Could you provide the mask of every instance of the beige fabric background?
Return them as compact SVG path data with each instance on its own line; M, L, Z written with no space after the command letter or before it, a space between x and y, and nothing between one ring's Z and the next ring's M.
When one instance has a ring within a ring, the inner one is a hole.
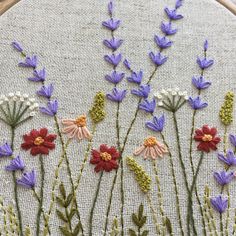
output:
M0 59L1 71L0 75L1 93L6 93L19 90L34 95L37 85L26 80L32 71L16 67L20 57L10 46L11 41L16 40L22 43L28 53L36 53L40 58L40 65L45 66L48 72L47 81L55 84L55 96L59 99L60 107L58 114L60 118L70 118L88 111L96 91L108 91L113 87L103 79L105 74L110 71L110 67L103 61L103 57L108 51L102 44L102 40L109 36L109 32L101 27L101 22L107 19L106 5L108 1L77 0L23 0L0 18ZM209 40L209 56L215 59L215 66L206 73L206 78L212 81L212 85L203 95L204 99L209 103L209 107L197 115L197 127L207 124L218 127L222 136L223 130L218 118L218 112L226 92L236 88L235 76L236 72L236 46L235 42L236 20L234 16L224 8L213 0L187 0L180 12L186 17L177 23L179 31L173 38L175 43L166 53L169 57L168 62L160 68L152 83L152 93L163 88L179 86L183 90L187 90L189 94L197 94L191 85L191 76L199 74L199 70L195 62L196 56L202 53L202 46L205 39ZM116 0L115 16L122 20L122 26L115 34L125 40L120 50L124 56L130 59L135 69L142 68L147 79L153 68L146 53L156 49L153 40L154 34L160 33L159 25L164 17L163 8L167 6L174 6L174 0L155 1L133 0ZM125 231L132 226L131 216L141 202L145 202L145 211L148 216L148 222L147 227L150 231L150 235L155 235L155 229L149 208L146 203L146 198L140 191L132 175L125 167ZM93 172L93 166L87 164L78 195L78 200L84 226L88 223L88 216L97 182L98 175ZM174 195L168 157L159 161L159 167L164 198L165 210L173 223L175 235L179 235L178 226L174 205ZM53 132L53 120L40 115L31 122L18 129L16 141L16 153L22 154L30 170L33 166L36 170L39 165L38 159L20 150L21 136L30 129L45 126ZM108 173L103 179L94 218L94 236L100 236L105 214L113 173ZM199 178L198 187L202 197L204 185L209 184L214 194L218 194L220 190L212 176L212 172L223 167L217 160L215 154L209 154L205 159ZM115 144L114 104L108 103L107 108L107 118L98 128L94 143L96 149L100 143ZM19 189L21 207L23 211L23 224L34 227L37 206L30 191ZM131 155L134 150L150 132L144 129L144 122L148 119L144 113L140 112L137 122L130 136L124 156ZM187 168L190 174L190 169L187 156L190 132L190 108L186 106L178 114L178 119L181 130L181 141ZM49 203L51 186L51 177L60 155L59 142L58 148L47 157L45 208L47 209ZM3 195L6 203L11 202L13 198L10 175L1 168L6 165L7 160L1 160L0 180L0 195ZM70 151L70 159L74 177L77 176L86 143L79 144L74 143ZM122 103L121 114L123 136L131 118L130 114L135 110L133 103L137 101L135 97L130 97ZM174 136L172 119L168 117L165 132L173 153L176 153L176 144ZM119 215L119 180L116 185L112 207L110 223L115 215ZM51 226L54 235L60 235L57 227L60 223L56 217L51 219ZM176 154L174 157L180 188L183 186L179 163ZM145 161L140 157L138 160L152 176L153 174L151 162ZM8 139L9 134L1 123L0 136L1 141ZM184 191L181 195L181 207L186 208L186 196ZM61 174L61 178L66 184L68 180L65 169ZM235 181L230 188L232 193L236 194ZM198 159L200 153L194 152L194 159ZM124 82L120 87L132 87ZM231 132L236 133L235 124L231 128ZM156 196L156 188L154 183L154 200ZM234 200L231 205L236 206ZM231 212L233 220L233 209Z

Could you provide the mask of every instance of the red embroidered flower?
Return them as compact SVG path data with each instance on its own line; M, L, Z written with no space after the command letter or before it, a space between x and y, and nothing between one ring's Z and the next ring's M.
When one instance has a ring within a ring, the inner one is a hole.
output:
M24 150L28 150L31 149L31 153L34 157L35 156L39 154L43 154L47 155L49 154L49 150L51 150L55 148L54 140L56 139L56 135L54 134L48 134L48 132L47 128L42 128L39 130L33 130L28 134L23 135L24 143L21 144L21 146Z
M97 172L105 170L106 172L110 172L113 169L117 169L118 167L117 159L121 156L120 155L118 151L117 151L115 147L108 147L107 145L103 144L101 144L99 150L92 150L92 158L90 161L90 163L96 165L95 169L93 169Z
M198 150L206 152L210 152L210 150L216 150L217 148L217 144L222 140L218 137L216 137L217 131L217 129L215 128L209 128L208 125L204 125L201 129L197 129L195 132L195 136L194 137L195 141L201 142L197 145Z

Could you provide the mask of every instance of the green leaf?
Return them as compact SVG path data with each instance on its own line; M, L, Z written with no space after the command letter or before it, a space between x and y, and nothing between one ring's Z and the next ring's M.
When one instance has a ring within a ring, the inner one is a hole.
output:
M56 200L58 204L62 207L65 207L65 201L59 197L56 197Z
M143 215L143 211L144 209L143 204L140 204L138 212L138 216L139 220L141 219Z
M60 210L56 209L57 216L63 221L67 223L68 221L64 215Z
M73 232L73 236L77 236L80 232L81 228L81 223L79 222L76 226Z
M142 228L146 222L147 218L148 217L144 216L139 220L139 224L140 228Z
M170 234L172 234L172 227L170 219L167 217L166 216L165 222L167 230L169 233Z
M131 229L129 229L129 236L137 236L135 231Z
M59 226L59 227L61 231L64 236L73 236L73 235L66 226Z
M142 232L141 236L146 236L150 233L148 232L150 231L146 230Z
M65 198L66 200L66 193L65 188L63 183L62 182L59 186L59 189L61 194L64 200Z
M68 217L70 221L72 219L77 210L74 208L72 208L70 212Z
M132 219L135 225L136 225L140 227L140 223L138 218L136 214L133 213L132 215Z
M71 192L67 197L65 203L65 207L68 207L70 204L73 198L73 194Z

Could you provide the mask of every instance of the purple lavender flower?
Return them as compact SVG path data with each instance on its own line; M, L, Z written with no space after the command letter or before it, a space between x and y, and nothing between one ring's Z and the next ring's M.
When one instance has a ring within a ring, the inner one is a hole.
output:
M151 53L150 51L149 56L152 61L156 66L160 66L166 62L167 61L167 57L162 55L160 52L155 55L152 51Z
M18 65L22 67L30 67L35 68L37 67L38 59L36 55L33 55L32 58L28 57L28 55L25 59L25 62L20 62Z
M235 178L234 172L227 172L223 170L223 171L214 172L214 177L219 184L223 186L224 185L228 184L233 178Z
M126 68L126 69L131 70L131 67L129 62L126 58L123 63Z
M177 0L175 6L176 10L177 9L182 6L182 0Z
M15 42L12 42L13 49L14 47L17 51L22 52L23 52L23 48L22 47L18 42L14 41Z
M11 147L7 142L1 146L0 147L0 157L5 157L12 156L13 152Z
M108 11L111 16L113 14L114 6L113 1L110 1L108 4Z
M213 197L210 199L211 203L215 210L219 212L221 214L225 211L228 205L228 200L227 198L223 198L222 195L218 195L217 197Z
M197 63L201 69L205 69L211 67L214 63L215 62L211 59L203 58L202 59L198 57L197 59Z
M183 18L183 16L182 15L177 13L176 9L174 9L172 10L167 7L164 9L167 15L170 20L178 20Z
M44 67L42 70L34 70L33 75L35 76L27 79L34 82L44 82L46 78L46 71Z
M105 55L104 57L105 61L106 61L111 64L111 65L116 66L120 63L122 56L121 54L116 55L114 54L110 55L109 57L109 55Z
M23 160L22 160L20 156L15 157L17 158L12 159L9 165L5 167L5 170L10 171L23 170L25 168L25 164Z
M173 42L167 39L167 37L160 37L156 35L154 36L154 40L157 45L158 46L162 49L165 49L171 46Z
M36 91L37 95L45 97L49 99L51 97L54 90L53 84L51 84L47 86L43 85L37 92Z
M139 105L139 109L140 109L152 114L154 112L156 105L156 100L154 99L151 101L150 102L146 99L141 103Z
M52 100L54 101L48 101L47 106L48 107L41 107L39 108L41 112L49 116L53 116L57 113L58 107L58 101L56 100Z
M150 92L150 85L141 85L140 84L139 89L135 90L137 89L132 89L131 92L131 94L133 94L139 97L146 98L148 98L148 96Z
M121 45L123 42L123 40L119 39L118 39L113 38L109 40L105 40L104 39L103 44L110 49L114 50L114 51L118 49Z
M20 178L22 179L17 180L17 184L22 186L26 188L34 188L36 183L36 174L34 170L33 170L30 172L23 173L22 177Z
M234 155L234 152L232 150L228 150L226 156L222 153L218 153L218 159L225 163L228 166L236 166L236 155Z
M113 71L111 75L106 75L105 78L106 80L114 84L117 84L124 78L125 74L123 73L118 73L117 71Z
M229 137L229 139L231 143L235 148L236 146L236 135L230 134Z
M164 114L159 118L156 116L153 117L153 121L151 121L153 122L149 121L145 123L146 127L156 132L162 132L165 124L165 118Z
M199 88L199 90L208 88L211 84L211 82L207 81L206 82L203 76L199 76L201 77L193 77L192 79L192 83L198 90Z
M106 95L107 99L108 99L115 102L122 102L122 101L125 97L127 93L127 90L118 90L117 88L113 88L112 93Z
M208 106L209 105L205 102L202 102L199 96L195 97L197 98L189 97L189 101L188 99L190 106L193 107L191 108L195 110L202 109Z
M138 73L134 72L132 72L130 77L127 77L127 80L132 83L135 83L140 84L142 80L143 76L143 72L141 69Z
M108 29L112 31L116 30L120 25L121 21L120 20L110 19L106 21L101 22L103 23L101 24Z
M167 35L172 35L176 33L177 31L177 29L173 29L172 27L172 23L171 22L167 22L167 23L162 22L161 27L162 32Z
M208 40L205 40L204 45L204 51L206 52L208 49Z

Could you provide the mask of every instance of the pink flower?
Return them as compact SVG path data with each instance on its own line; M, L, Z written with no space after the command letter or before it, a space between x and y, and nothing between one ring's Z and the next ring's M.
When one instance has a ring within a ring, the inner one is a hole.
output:
M75 119L66 119L62 120L62 124L66 127L61 131L66 134L67 134L68 137L72 139L73 138L80 139L78 140L86 139L90 139L91 137L91 135L87 127L86 126L86 115L82 115Z
M149 137L145 139L143 143L139 148L134 151L134 155L137 156L143 154L145 160L146 159L149 157L153 158L151 159L155 159L158 157L163 157L163 154L168 153L168 150L166 146L158 141L157 141L156 137Z

